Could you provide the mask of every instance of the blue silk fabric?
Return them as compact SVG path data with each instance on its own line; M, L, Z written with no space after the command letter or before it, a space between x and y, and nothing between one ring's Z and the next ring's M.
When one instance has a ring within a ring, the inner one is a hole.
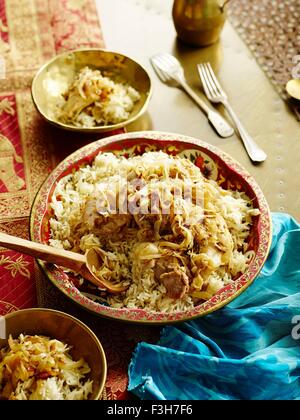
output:
M160 341L155 345L140 342L134 352L129 369L129 390L142 399L165 400L256 400L300 399L300 225L287 214L273 213L273 238L270 255L260 275L250 287L237 298L225 307L203 318L173 326L165 327L162 331Z

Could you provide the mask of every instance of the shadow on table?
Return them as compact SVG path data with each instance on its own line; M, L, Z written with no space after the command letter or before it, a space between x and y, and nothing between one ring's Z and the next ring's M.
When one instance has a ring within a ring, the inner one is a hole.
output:
M104 133L98 133L92 134L72 132L72 131L63 130L51 125L40 118L39 124L42 132L43 129L47 130L47 136L51 142L50 147L52 154L55 158L55 164L57 164L78 149L90 143L113 135L125 133L127 131L143 131L152 130L153 126L151 118L148 111L134 122L127 126L126 128Z
M224 54L222 42L220 41L210 46L200 48L186 45L176 38L173 45L172 54L178 58L184 69L186 79L188 83L207 105L211 105L203 92L201 80L198 74L197 65L206 62L210 62L217 75L222 65ZM213 105L226 119L226 113L222 105Z
M201 87L201 82L198 73L197 68L197 64L205 62L210 62L213 68L217 73L221 67L223 60L223 47L220 41L210 46L201 48L197 48L189 46L176 39L174 42L172 54L178 58L184 68L187 81L191 86L196 87Z

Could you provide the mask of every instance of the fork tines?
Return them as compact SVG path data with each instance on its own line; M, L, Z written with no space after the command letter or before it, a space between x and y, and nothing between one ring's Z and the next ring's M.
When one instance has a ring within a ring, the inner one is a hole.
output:
M214 72L210 63L205 63L197 65L199 73L206 96L212 101L217 99L217 97L221 97L226 98L226 95L219 82Z

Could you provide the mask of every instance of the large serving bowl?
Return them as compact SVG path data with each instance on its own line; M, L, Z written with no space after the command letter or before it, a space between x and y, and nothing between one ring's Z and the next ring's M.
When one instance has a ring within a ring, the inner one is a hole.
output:
M132 59L122 54L100 49L80 49L69 52L62 53L48 62L38 71L33 80L32 87L32 95L33 101L38 111L43 118L50 123L62 129L80 132L95 133L117 130L137 120L146 110L152 93L151 80L146 70L138 63ZM128 119L116 124L105 125L93 127L77 127L73 125L63 123L58 120L55 109L61 98L79 70L87 66L97 70L109 72L111 79L118 81L119 80L135 88L140 94L140 99L136 102L132 111Z
M90 367L91 371L88 377L93 380L93 392L89 399L94 400L99 400L105 384L107 369L106 359L104 351L100 342L96 336L85 324L73 317L65 313L48 309L42 309L34 308L30 309L21 310L10 313L0 319L0 348L7 346L7 340L10 334L14 338L18 338L20 334L29 335L40 335L59 340L71 346L70 353L75 361L83 357ZM4 332L6 339L2 336Z
M155 132L138 132L127 134L122 134L98 141L78 150L58 165L42 186L34 202L31 213L30 228L31 240L48 244L50 235L49 220L53 215L50 205L52 195L58 181L63 177L82 166L92 162L99 152L113 152L127 157L140 154L146 151L160 150L173 155L179 155L190 159L201 169L205 176L215 180L224 188L229 188L245 192L253 202L254 206L260 210L260 215L255 217L249 240L249 249L254 250L255 255L246 272L231 284L225 287L209 300L190 310L182 312L168 313L149 312L141 309L117 309L94 302L80 292L73 283L70 276L57 267L39 261L40 266L52 283L67 296L81 306L98 315L110 318L132 322L151 323L170 323L188 320L211 313L225 305L235 298L251 284L259 273L267 257L269 251L271 238L271 220L269 208L264 195L254 179L243 167L230 157L218 149L202 141L181 135Z

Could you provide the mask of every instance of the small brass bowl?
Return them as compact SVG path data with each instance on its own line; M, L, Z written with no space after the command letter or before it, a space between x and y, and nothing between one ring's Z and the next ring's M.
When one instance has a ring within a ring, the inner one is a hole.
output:
M80 49L60 54L42 66L33 79L31 91L34 104L42 117L51 124L66 130L89 133L97 133L116 130L121 128L133 122L141 116L146 110L151 96L152 90L151 80L146 70L139 64L130 58L119 53L98 49ZM93 127L80 127L60 122L57 115L57 107L62 101L62 94L65 93L77 73L85 66L107 72L111 75L112 80L120 81L127 83L138 91L140 95L140 99L134 105L134 107L128 119L117 124L105 125L101 125Z
M107 372L107 367L105 354L101 344L96 336L85 324L73 317L63 312L47 309L34 308L30 309L20 310L9 314L0 319L0 348L6 347L9 335L11 334L13 338L18 338L20 334L29 335L42 335L62 341L72 347L70 353L75 361L83 357L91 369L89 375L89 379L93 380L93 392L89 399L92 400L98 400L102 393L105 384ZM3 337L3 331L6 339L1 339L1 334Z

